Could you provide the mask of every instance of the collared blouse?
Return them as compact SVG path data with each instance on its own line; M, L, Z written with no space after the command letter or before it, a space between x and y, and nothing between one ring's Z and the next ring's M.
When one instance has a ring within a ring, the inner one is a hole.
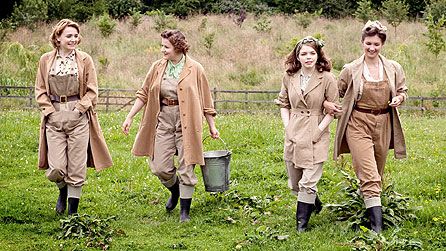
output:
M70 54L65 57L61 56L58 50L57 51L56 57L50 69L49 74L52 75L64 76L65 75L73 75L78 76L78 67L76 61L76 54L74 49Z

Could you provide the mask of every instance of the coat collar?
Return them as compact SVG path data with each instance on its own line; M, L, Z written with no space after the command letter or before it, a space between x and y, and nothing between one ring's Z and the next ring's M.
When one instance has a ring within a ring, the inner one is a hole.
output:
M193 67L193 63L191 58L189 56L185 55L185 63L182 71L181 72L180 77L179 75L178 86L191 72L191 68ZM158 76L162 76L167 68L168 60L167 60L163 58L163 59L160 60L157 69L157 74Z
M323 76L322 72L315 70L315 71L312 75L310 79L307 87L304 92L303 96L307 96L306 95L320 84L321 84Z

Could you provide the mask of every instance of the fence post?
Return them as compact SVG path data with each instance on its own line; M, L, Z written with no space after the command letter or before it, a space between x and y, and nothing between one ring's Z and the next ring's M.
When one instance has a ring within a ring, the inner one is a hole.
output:
M215 86L213 89L213 96L214 96L213 98L214 102L213 100L214 105L214 109L217 110L217 101L216 103L217 99L217 89Z
M108 114L109 108L109 103L110 93L110 89L107 89L106 94L107 95L106 100L106 111Z
M29 90L29 104L30 108L32 107L32 103L34 98L33 92L34 88L32 87L30 87Z
M249 92L247 91L245 91L245 110L248 112L249 111L248 106L248 96Z

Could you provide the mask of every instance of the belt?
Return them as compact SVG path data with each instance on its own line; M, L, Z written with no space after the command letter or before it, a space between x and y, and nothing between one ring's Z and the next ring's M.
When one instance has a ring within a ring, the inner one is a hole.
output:
M75 95L69 96L63 95L59 96L55 95L49 95L51 101L53 102L62 103L67 103L65 102L80 100L80 99L79 95Z
M174 106L179 105L179 104L178 100L163 98L161 101L161 105L172 106Z
M367 113L375 115L385 114L389 112L390 110L390 108L382 109L367 109L356 107L354 109L360 112Z

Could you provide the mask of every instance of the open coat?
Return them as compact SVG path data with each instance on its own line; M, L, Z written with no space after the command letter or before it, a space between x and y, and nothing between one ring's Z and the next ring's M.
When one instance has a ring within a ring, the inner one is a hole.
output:
M332 73L324 71L322 72L315 72L310 79L308 85L303 94L300 87L300 70L291 76L285 74L282 84L281 91L278 98L275 102L282 108L291 109L290 120L285 130L284 161L292 161L297 167L304 168L312 168L314 164L320 163L326 161L328 157L329 141L330 135L328 126L323 132L317 127L324 117L323 110L323 103L326 99L331 102L337 102L338 96L338 91L335 78Z
M202 131L203 115L208 114L214 116L216 115L208 83L203 67L196 61L186 56L185 64L179 78L177 90L183 137L184 156L186 165L190 165L195 164L204 165L202 137ZM148 156L153 159L156 129L160 110L160 89L162 80L168 61L163 58L153 63L148 73L142 86L137 92L137 98L145 103L145 107L137 135L131 152L136 156Z
M112 160L110 155L104 138L101 129L95 109L98 96L98 87L96 74L92 58L87 53L76 50L76 60L78 68L78 77L80 89L80 99L76 106L79 111L86 112L89 119L89 136L88 157L87 166L91 167L95 167L97 171L112 166ZM39 169L48 169L47 144L45 131L48 115L55 111L55 109L49 98L50 92L48 81L48 77L50 69L56 57L57 51L53 51L46 53L40 58L35 85L35 95L37 103L41 112L40 132L39 143L39 156L38 165Z
M361 87L364 63L364 54L363 56L344 66L344 67L340 74L338 82L339 94L342 99L342 107L343 113L338 122L335 139L334 154L334 160L341 154L350 152L346 139L346 129L353 109L358 99ZM401 65L394 61L387 59L381 55L379 55L380 59L383 63L384 71L389 81L392 98L398 95L402 97L404 102L407 98L407 89L405 75ZM394 149L395 158L400 159L406 157L406 148L404 136L397 108L391 107L390 115L391 117L391 130L392 128L390 149Z

